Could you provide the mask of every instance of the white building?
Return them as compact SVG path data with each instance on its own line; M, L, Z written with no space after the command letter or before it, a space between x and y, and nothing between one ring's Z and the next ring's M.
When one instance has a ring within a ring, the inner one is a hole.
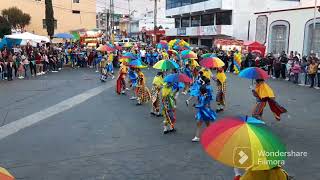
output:
M299 0L166 0L166 16L169 17L175 18L175 28L172 28L166 31L166 36L177 37L186 39L192 44L203 45L211 47L215 38L220 37L231 37L242 40L250 40L254 37L250 32L252 24L251 20L255 12L261 11L265 11L269 9L295 7L299 6Z
M150 2L143 12L139 14L135 13L131 21L131 34L132 36L136 36L143 31L149 31L154 29L154 5L151 0ZM174 19L172 18L166 18L165 13L165 1L160 1L158 5L157 14L157 27L160 27L160 29L165 29L174 28Z
M266 45L267 47L267 51L276 54L280 53L284 50L287 54L291 51L296 51L301 54L308 55L312 50L320 56L320 7L320 1L315 9L315 0L302 0L299 6L295 8L276 9L272 9L267 11L261 12L256 12L252 20L256 25L252 27L252 31L255 36L254 39Z

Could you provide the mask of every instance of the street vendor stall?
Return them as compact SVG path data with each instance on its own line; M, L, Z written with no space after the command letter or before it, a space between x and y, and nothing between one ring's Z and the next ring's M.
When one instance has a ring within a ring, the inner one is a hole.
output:
M89 47L96 47L97 43L98 45L101 37L102 37L103 33L99 30L97 31L85 31L79 32L80 38L80 43L83 44L87 45Z

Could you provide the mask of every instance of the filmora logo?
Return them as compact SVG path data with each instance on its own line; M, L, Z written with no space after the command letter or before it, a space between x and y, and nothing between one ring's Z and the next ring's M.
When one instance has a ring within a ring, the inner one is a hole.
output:
M239 147L234 149L233 158L234 165L238 168L247 168L251 166L253 161L252 162L253 157L252 156L251 149L246 147Z

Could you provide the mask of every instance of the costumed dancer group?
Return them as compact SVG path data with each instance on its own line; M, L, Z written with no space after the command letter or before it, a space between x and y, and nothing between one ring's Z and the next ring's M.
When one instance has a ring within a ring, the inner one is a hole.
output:
M196 102L191 105L196 109L195 119L196 123L195 135L191 142L199 142L201 129L204 123L207 127L217 119L218 114L226 111L227 77L225 73L224 63L219 65L212 66L207 64L207 66L200 62L202 69L195 59L190 59L179 61L182 58L177 54L168 55L163 52L165 54L164 59L156 63L153 67L159 67L159 64L165 65L172 63L174 68L155 68L162 70L157 73L152 82L151 92L146 85L146 78L140 67L130 65L130 62L123 61L120 67L116 85L116 92L120 95L130 93L132 94L130 100L136 100L138 105L146 104L151 100L151 115L158 117L163 117L163 134L169 134L177 131L176 127L177 117L176 119L177 100L180 89L184 95L189 95L186 101L186 105L189 106L192 99L195 98ZM263 115L264 109L268 103L274 115L276 120L280 121L281 114L286 113L286 109L278 104L275 100L275 94L269 85L265 82L265 78L250 78L255 80L255 87L250 87L253 95L256 99L252 112L252 116L257 119L263 120ZM240 179L240 173L239 169L235 168L235 180ZM216 81L216 94L210 81ZM215 98L217 108L213 109L212 102ZM217 70L213 76L213 70ZM239 69L239 65L235 68ZM182 80L186 78L190 80Z

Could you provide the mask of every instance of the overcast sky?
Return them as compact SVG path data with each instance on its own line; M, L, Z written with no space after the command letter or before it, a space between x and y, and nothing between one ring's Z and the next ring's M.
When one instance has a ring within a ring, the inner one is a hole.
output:
M135 10L139 12L140 13L144 12L147 9L145 8L152 9L153 7L153 1L151 0L130 0L130 9L131 11ZM128 13L129 11L129 9L128 0L114 0L115 12L116 13ZM101 0L97 0L97 11L101 11L104 8L106 3L105 2L107 1L107 6L109 6L109 4L110 0ZM164 2L166 0L160 0Z
M145 12L147 7L150 10L152 10L154 6L153 0L130 0L130 11L136 10L139 14ZM129 10L128 0L114 0L115 10L116 13L124 13L128 14ZM110 0L96 0L97 2L97 11L101 11L105 6L106 3L109 8L109 4ZM164 6L165 4L165 0L161 0L157 2L161 2L160 1L162 2L158 4L161 6ZM104 2L108 1L107 2L107 3Z

